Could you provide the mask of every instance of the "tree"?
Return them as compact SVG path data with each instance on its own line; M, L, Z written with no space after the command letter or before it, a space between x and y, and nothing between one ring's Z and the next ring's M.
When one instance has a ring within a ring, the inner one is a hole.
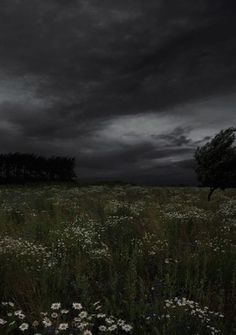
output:
M74 171L75 167L75 158L55 156L47 158L33 154L23 153L9 153L7 154L0 154L0 184L7 183L21 183L30 182L45 181L56 181L60 182L71 181L75 180L76 176Z
M236 150L235 143L236 135L235 137L236 128L228 128L228 129L220 131L213 139L201 147L198 147L195 153L195 157L197 165L196 170L197 175L200 182L203 186L211 187L208 196L208 200L209 202L213 193L216 189L226 190L224 189L231 187L236 187Z

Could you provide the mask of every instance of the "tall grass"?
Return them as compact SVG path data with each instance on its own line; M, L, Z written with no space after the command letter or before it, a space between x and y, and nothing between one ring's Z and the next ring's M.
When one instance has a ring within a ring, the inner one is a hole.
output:
M235 308L236 278L236 192L216 193L211 203L206 202L207 190L195 188L146 188L126 186L120 187L91 187L81 188L64 185L55 186L13 187L3 187L0 192L0 301L12 301L30 315L32 321L42 311L49 309L53 301L58 301L69 307L73 301L79 301L86 307L99 300L104 312L126 320L133 325L133 334L188 335L216 334L231 335L236 331ZM5 325L1 333L8 331Z

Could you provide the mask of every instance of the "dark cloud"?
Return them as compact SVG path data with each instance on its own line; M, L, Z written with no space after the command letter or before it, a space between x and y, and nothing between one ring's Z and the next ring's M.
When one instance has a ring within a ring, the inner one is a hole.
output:
M184 129L181 127L177 127L170 133L169 133L161 135L154 135L151 137L158 141L159 139L164 140L167 142L166 147L174 145L179 147L182 146L191 144L191 139L186 136L186 132L187 134L190 129Z
M48 154L56 152L77 155L83 177L110 178L122 177L127 179L134 175L141 180L151 180L159 170L160 180L173 181L182 180L193 180L191 157L197 145L222 127L236 121L234 116L236 79L236 5L234 0L197 1L191 0L112 0L1 0L0 6L0 108L1 150L38 151ZM153 114L156 118L157 131L153 128ZM143 125L133 121L134 116L143 121ZM221 111L218 106L224 110L224 116ZM158 119L163 126L158 126Z

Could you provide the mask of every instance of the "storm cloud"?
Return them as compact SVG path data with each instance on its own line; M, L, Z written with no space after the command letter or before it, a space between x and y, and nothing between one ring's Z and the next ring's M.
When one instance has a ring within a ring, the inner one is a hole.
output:
M48 155L55 154L76 156L78 175L82 180L123 180L152 184L196 184L193 158L194 150L221 129L236 124L235 108L236 104L236 5L234 0L197 1L191 0L47 0L1 0L0 8L0 151L33 152Z

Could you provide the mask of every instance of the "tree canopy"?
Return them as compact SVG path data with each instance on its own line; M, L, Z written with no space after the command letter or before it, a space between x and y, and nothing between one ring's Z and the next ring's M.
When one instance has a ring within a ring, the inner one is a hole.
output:
M47 158L39 156L33 154L15 153L10 153L6 154L0 154L0 183L22 183L26 182L49 181L72 181L76 176L74 172L75 162L75 158L54 156Z
M229 128L219 132L213 139L201 147L198 147L195 153L195 157L197 165L196 170L197 175L200 182L202 186L210 187L210 191L208 196L208 200L210 200L213 193L216 189L224 189L232 187L236 187L236 150L235 143L236 135L235 137L236 128Z

